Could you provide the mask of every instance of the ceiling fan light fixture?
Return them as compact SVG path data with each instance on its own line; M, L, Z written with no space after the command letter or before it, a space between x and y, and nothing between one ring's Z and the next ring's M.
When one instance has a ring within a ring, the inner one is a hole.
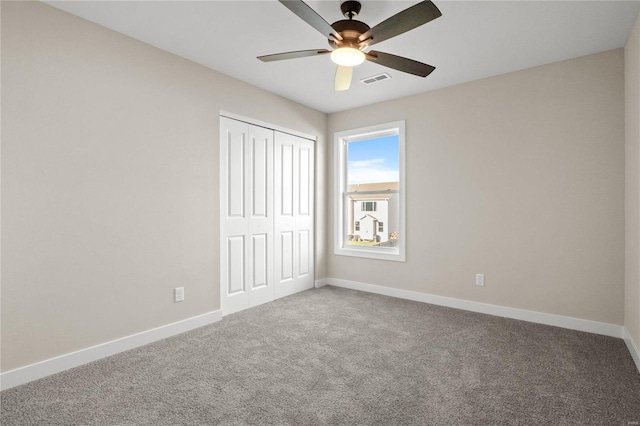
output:
M345 66L357 66L365 61L365 54L361 51L355 48L349 47L341 47L331 52L331 60L338 65Z

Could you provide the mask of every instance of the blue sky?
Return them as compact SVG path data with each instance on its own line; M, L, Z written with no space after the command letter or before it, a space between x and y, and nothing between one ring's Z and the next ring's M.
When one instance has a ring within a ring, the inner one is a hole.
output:
M399 148L397 135L381 137L348 143L348 184L354 184L384 182L397 182L399 179Z

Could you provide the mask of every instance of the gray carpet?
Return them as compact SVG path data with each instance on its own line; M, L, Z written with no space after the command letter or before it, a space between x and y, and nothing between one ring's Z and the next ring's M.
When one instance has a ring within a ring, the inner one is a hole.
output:
M566 424L631 425L640 423L640 377L622 339L617 339L326 286L229 316L217 323L0 393L2 425L257 425L269 424L314 425L561 425Z

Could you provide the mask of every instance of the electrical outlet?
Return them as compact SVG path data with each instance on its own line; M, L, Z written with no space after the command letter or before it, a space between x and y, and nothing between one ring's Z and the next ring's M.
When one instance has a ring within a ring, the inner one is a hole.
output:
M179 287L174 289L174 302L179 302L184 301L184 287Z
M476 283L475 281L476 286L484 286L485 279L484 274L476 274Z

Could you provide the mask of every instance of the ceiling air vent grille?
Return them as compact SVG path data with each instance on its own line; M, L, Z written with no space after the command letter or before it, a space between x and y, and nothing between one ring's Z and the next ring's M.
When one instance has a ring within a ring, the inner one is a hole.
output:
M367 85L379 82L385 80L390 79L391 77L388 73L383 73L381 74L365 78L360 80L363 84Z

